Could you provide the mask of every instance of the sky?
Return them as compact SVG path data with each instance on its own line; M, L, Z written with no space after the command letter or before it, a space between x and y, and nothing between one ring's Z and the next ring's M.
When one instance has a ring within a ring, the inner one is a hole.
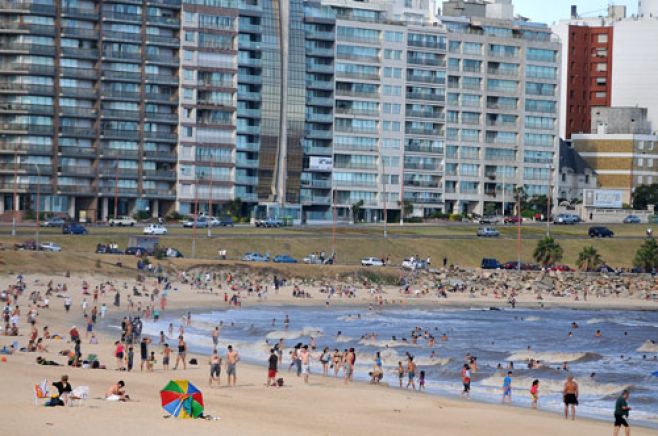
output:
M569 18L571 5L575 4L578 8L579 15L586 17L594 17L606 14L608 4L611 3L624 5L628 6L627 15L631 15L637 12L638 0L616 0L612 2L608 0L513 0L515 7L515 13L529 18L534 21L550 24L559 20Z

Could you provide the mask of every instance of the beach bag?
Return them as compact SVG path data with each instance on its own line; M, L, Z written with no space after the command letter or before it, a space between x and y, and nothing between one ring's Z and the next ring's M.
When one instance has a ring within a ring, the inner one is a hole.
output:
M278 387L282 387L284 385L284 381L283 378L278 378L276 382Z
M190 358L189 364L192 365L198 365L198 362L196 358L192 358L191 360Z

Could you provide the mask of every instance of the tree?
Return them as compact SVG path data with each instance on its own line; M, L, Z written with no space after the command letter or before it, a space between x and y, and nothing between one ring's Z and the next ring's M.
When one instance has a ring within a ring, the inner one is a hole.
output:
M641 268L647 272L652 271L653 269L658 267L658 244L654 238L647 238L645 242L642 245L637 251L634 260L634 266Z
M230 201L226 203L224 207L227 212L233 217L240 217L242 214L242 202L240 198L234 198L236 199Z
M596 249L592 246L585 246L579 254L576 264L580 270L585 271L590 271L595 270L604 263L601 256Z
M402 207L401 208L401 213L403 214L403 218L407 217L413 213L413 204L412 202L408 200L403 200L405 201L398 201L398 206Z
M364 201L363 200L359 200L358 202L352 204L351 209L353 220L355 223L359 221L360 221L360 217L363 205L364 205Z
M538 242L533 254L535 260L545 266L558 263L563 258L563 249L552 237L546 236Z
M646 210L648 205L654 205L658 204L658 184L654 184L648 185L641 185L636 187L634 191L632 196L633 208L637 210Z

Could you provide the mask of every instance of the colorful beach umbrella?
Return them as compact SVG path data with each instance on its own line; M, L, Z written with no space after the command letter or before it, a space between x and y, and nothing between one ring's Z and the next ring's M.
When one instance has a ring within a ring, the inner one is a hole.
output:
M173 416L178 417L183 419L199 417L203 413L204 407L202 392L187 380L171 380L160 392L162 406L164 410Z

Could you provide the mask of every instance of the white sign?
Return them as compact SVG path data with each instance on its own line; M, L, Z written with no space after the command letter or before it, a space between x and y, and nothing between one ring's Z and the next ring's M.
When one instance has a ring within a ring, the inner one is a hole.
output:
M312 170L331 171L333 167L333 162L332 157L325 157L311 156L309 159L309 168Z
M599 208L622 208L625 192L621 190L613 190L598 189L594 190L587 190L585 194L585 205L587 206Z

